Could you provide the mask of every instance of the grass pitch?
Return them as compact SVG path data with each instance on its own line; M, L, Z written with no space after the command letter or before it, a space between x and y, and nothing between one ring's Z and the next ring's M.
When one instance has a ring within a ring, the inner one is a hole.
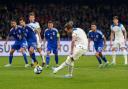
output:
M98 63L95 57L96 56L82 56L75 64L74 77L71 79L67 79L63 78L63 75L67 73L67 72L66 68L60 71L56 74L52 74L52 72L51 68L44 68L42 73L39 75L34 74L33 69L34 68L24 68L24 61L22 57L14 57L13 64L13 66L9 68L5 68L4 65L8 63L8 57L0 57L0 89L128 89L128 66L123 65L124 60L122 56L118 56L117 59L117 65L115 66L110 66L106 68L100 69L98 67ZM62 63L66 58L66 56L59 56L59 63ZM54 59L54 57L51 58L51 64L50 62L51 67L55 64ZM112 58L109 56L106 58L110 60ZM38 56L38 60L42 60L39 58Z

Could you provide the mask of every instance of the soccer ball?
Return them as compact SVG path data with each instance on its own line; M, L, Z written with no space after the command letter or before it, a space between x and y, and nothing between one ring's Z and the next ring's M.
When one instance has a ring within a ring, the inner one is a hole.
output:
M36 74L40 74L42 72L43 68L40 66L36 66L34 69L34 73Z

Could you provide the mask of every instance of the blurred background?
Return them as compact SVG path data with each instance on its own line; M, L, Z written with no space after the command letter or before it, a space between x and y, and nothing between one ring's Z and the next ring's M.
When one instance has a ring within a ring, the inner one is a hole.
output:
M24 16L25 17L27 22L28 22L28 13L33 11L36 15L36 21L38 21L40 23L42 32L41 33L43 39L43 35L44 31L47 27L47 23L49 20L53 20L55 24L55 26L59 31L61 38L61 40L66 40L66 41L71 39L71 36L68 36L64 30L64 24L69 21L72 20L74 23L74 27L79 27L83 29L87 34L90 28L90 24L92 21L96 21L98 25L98 29L100 29L105 35L108 41L110 38L110 26L112 23L112 17L115 15L119 16L120 20L120 22L124 24L125 28L128 29L128 1L126 0L21 0L23 1L15 0L0 0L0 40L5 40L11 27L10 26L10 20L13 18L17 19L22 16Z

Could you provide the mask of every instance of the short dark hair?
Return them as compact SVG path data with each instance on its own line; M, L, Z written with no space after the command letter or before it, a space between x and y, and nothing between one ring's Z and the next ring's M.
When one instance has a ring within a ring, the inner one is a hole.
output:
M113 21L115 19L119 20L119 17L117 16L113 16Z
M17 22L17 20L15 19L11 19L11 22Z
M35 16L35 13L34 12L30 12L29 15L30 16Z
M20 22L21 20L25 21L25 18L24 17L20 17L19 20Z
M70 23L66 23L64 27L68 29L69 29L73 28L73 24Z
M92 25L96 25L97 26L96 22L95 21L90 24Z
M55 23L51 20L49 20L48 23Z

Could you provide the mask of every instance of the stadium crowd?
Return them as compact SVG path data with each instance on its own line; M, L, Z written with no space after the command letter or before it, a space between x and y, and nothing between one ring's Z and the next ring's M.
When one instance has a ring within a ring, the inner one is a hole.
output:
M32 11L36 13L36 20L40 23L42 30L42 38L44 30L47 28L47 23L49 20L53 20L55 24L55 26L59 31L61 38L61 40L69 40L71 37L67 35L65 31L63 30L64 26L64 25L67 21L71 20L74 22L74 26L83 28L86 31L84 32L88 32L90 28L90 24L92 21L96 21L98 25L98 27L105 35L108 41L110 38L110 26L112 23L112 18L115 14L116 15L120 17L120 21L123 23L127 30L128 28L128 6L123 4L118 7L118 9L116 5L103 5L105 4L97 5L89 5L73 4L69 4L71 5L60 3L62 4L43 4L42 6L42 3L37 5L38 4L30 3L26 3L22 4L20 3L14 4L16 3L12 3L8 5L1 5L0 8L0 39L3 40L5 39L7 35L10 28L10 20L13 18L17 19L22 16L24 16L26 19L27 22L28 13Z

